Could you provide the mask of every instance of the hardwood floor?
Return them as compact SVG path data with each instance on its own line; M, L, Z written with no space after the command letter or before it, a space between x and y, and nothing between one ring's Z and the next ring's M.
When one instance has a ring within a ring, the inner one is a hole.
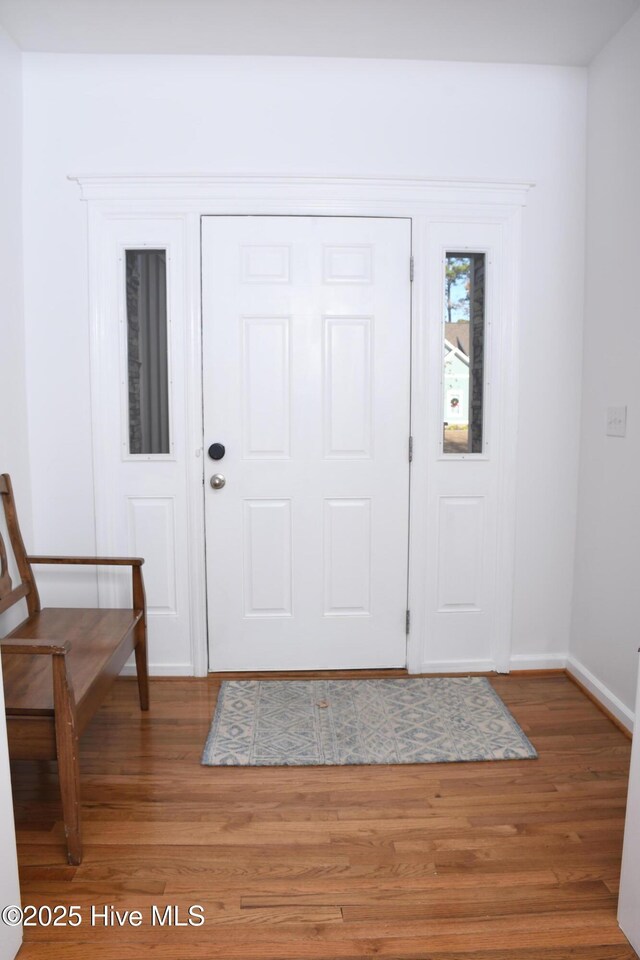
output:
M411 960L631 960L635 955L616 924L616 907L630 743L565 676L508 676L491 680L539 751L539 760L408 766L310 768L204 768L198 763L220 685L217 679L152 681L150 714L140 716L135 681L121 679L83 737L81 756L85 857L81 867L66 866L55 766L46 762L17 763L13 767L23 904L80 906L82 925L27 928L20 960L137 960L142 955L158 960L286 960L380 957ZM203 926L151 926L153 906L178 905L183 923L190 904L202 904L207 919ZM142 911L142 927L90 925L90 904Z

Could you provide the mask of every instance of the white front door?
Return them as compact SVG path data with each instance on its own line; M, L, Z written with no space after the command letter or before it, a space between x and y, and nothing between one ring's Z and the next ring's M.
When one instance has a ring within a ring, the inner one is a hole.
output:
M326 217L203 217L202 242L205 498L210 670L285 670L398 667L406 664L406 623L409 485L410 375L410 286L411 224L409 219ZM206 450L214 443L225 446L223 459L211 459ZM215 474L225 479L216 490L209 482Z

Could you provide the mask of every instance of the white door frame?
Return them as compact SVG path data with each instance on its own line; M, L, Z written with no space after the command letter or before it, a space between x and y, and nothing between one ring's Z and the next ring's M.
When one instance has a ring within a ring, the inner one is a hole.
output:
M100 349L112 320L106 307L104 229L115 220L135 221L141 225L159 218L180 223L185 247L176 259L183 274L184 351L190 375L186 393L184 432L187 455L184 467L188 492L188 565L191 635L191 663L150 665L152 672L207 675L207 662L203 478L203 454L200 271L200 220L203 215L279 215L407 217L412 219L415 272L412 295L412 433L414 440L411 488L409 574L411 625L407 649L407 666L410 672L434 671L509 670L514 576L518 372L518 323L522 236L522 215L531 183L510 183L467 180L334 178L256 175L104 176L70 176L80 185L82 199L88 202L89 292L91 355L93 447L97 547L100 552L118 552L123 546L114 542L108 465L100 440L109 411L106 378L114 373L103 369ZM500 334L494 342L492 396L510 398L494 412L493 435L499 461L499 514L495 562L497 590L491 661L430 661L426 647L425 579L428 559L428 531L432 523L428 468L430 458L439 456L441 408L434 409L434 387L428 372L438 368L442 330L428 323L426 270L420 265L433 252L430 245L431 224L485 224L499 227L501 275L499 298ZM113 602L116 586L107 580L99 583L100 603Z

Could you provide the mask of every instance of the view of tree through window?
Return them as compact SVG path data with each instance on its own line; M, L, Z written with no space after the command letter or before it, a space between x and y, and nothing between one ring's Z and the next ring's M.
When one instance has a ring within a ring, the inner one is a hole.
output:
M483 453L484 350L485 320L485 253L450 253L446 255L444 300L443 409L443 452L449 454Z

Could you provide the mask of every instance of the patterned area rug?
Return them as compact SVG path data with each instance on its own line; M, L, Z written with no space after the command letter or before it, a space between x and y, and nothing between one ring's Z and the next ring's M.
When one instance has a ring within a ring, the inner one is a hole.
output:
M203 753L202 764L213 766L400 764L536 758L536 751L486 678L478 677L390 679L271 681L226 681L222 684L211 729Z

